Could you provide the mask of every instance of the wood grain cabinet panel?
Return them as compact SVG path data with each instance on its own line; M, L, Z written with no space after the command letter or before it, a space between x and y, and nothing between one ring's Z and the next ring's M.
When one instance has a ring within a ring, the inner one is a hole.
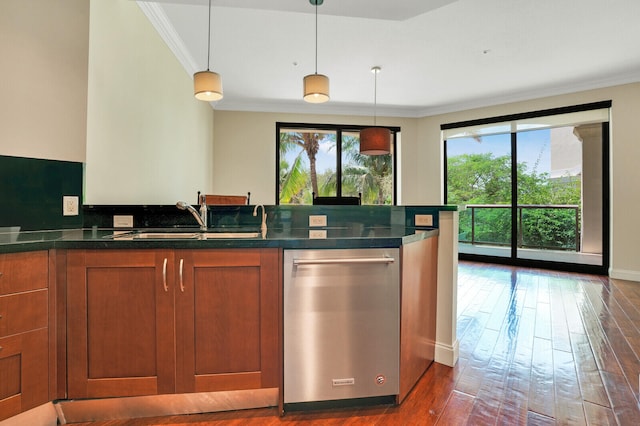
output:
M403 401L435 358L436 326L437 294L437 261L438 237L434 237L402 246L401 313L400 366L400 392L398 396L398 403Z
M17 293L31 290L48 288L48 252L44 251L37 251L33 252L0 254L0 295Z
M0 338L0 420L7 418L45 403L49 400L48 389L48 330L45 328L33 331Z
M67 256L68 288L68 344L69 398L87 398L248 389L278 386L278 329L279 249L217 250L121 250L69 251Z
M0 296L0 337L11 335L41 328L47 328L48 324L48 289L44 289L22 293Z
M182 285L176 293L177 383L177 392L232 390L278 387L278 337L279 251L275 249L265 250L252 249L246 250L228 250L184 251L176 254L183 261Z
M45 403L49 400L49 340L48 317L48 253L43 251L9 254L0 254L0 421Z
M74 398L145 395L172 392L175 361L173 346L173 292L167 284L173 259L171 252L157 250L72 250L67 253L67 280L68 398Z

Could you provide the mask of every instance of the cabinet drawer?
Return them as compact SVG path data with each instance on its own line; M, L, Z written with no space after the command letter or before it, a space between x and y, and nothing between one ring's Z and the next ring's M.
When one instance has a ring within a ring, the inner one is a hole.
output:
M48 284L48 253L45 251L37 251L35 252L0 254L0 295L15 293L38 289L47 288Z
M49 400L48 389L49 376L48 365L48 333L46 329L41 329L36 331L0 338L0 421L24 411L45 403Z
M23 293L19 293L10 295L0 296L0 337L7 336L33 330L47 327L48 311L48 289L44 289Z

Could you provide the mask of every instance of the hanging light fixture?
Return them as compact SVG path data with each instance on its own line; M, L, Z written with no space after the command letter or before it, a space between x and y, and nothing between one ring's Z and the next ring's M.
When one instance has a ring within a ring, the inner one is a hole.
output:
M304 91L303 98L306 102L313 103L322 103L329 100L329 79L327 76L317 73L317 38L318 40L317 32L318 6L323 4L323 0L309 0L311 4L315 6L315 73L305 76L303 81Z
M223 92L221 78L219 74L209 70L210 54L211 24L211 0L209 0L209 13L208 30L207 53L207 70L194 73L194 95L199 100L210 102L219 100L223 98Z
M391 133L388 128L376 126L377 91L377 75L381 70L379 66L375 66L370 69L374 74L374 126L362 129L360 132L360 153L366 155L386 155L390 153L391 139Z

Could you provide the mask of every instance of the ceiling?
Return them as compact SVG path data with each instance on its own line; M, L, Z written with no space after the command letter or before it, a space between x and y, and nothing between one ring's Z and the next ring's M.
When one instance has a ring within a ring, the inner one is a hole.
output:
M640 26L636 23L640 12L640 0L328 0L318 7L318 45L317 72L329 76L331 100L324 104L307 104L302 99L302 78L315 71L315 7L306 0L212 0L210 69L219 73L223 79L224 99L213 104L216 109L233 110L371 115L374 110L374 75L369 71L374 65L383 68L377 78L377 115L415 117L640 81ZM208 0L153 0L136 1L189 74L207 68L207 50Z

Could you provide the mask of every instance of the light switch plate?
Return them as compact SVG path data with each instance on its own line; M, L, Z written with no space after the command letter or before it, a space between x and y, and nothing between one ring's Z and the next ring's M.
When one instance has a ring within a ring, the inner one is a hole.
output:
M77 216L79 213L79 196L63 196L63 216Z
M433 226L433 216L429 214L416 214L415 217L415 226Z
M116 228L133 228L133 215L114 215L113 218L113 227Z
M309 226L312 227L318 227L327 226L327 216L325 215L310 215L309 218Z

